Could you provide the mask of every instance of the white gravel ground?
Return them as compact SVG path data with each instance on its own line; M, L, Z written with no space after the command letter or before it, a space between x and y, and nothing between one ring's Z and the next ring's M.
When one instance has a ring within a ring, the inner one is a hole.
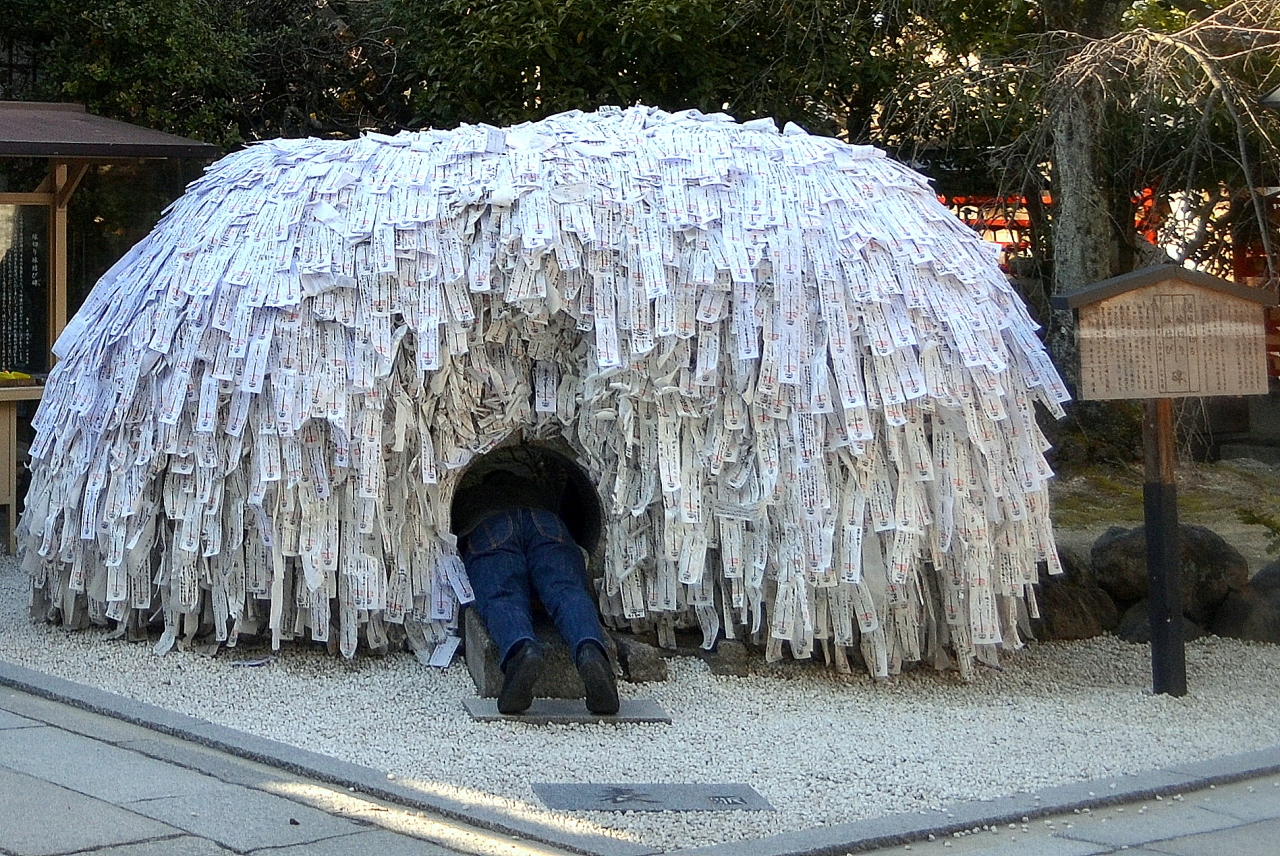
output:
M157 658L148 645L104 640L100 630L71 633L27 620L26 580L10 558L0 559L0 659L269 738L380 769L428 792L486 805L558 825L607 834L666 849L710 844L1032 790L1062 783L1124 774L1280 744L1280 647L1210 638L1188 645L1189 697L1178 699L1151 695L1148 649L1107 637L1083 643L1034 644L966 686L951 675L922 670L880 685L862 676L846 680L816 668L793 668L747 678L715 678L699 660L674 660L667 684L621 685L624 696L653 697L671 713L673 725L544 727L471 722L461 703L475 691L461 662L444 671L422 667L409 654L346 663L313 649L289 645L268 666L236 667L234 662L264 655L264 649L222 651L212 658L184 651ZM541 807L529 784L533 782L747 782L777 807L777 812L677 813L549 812Z

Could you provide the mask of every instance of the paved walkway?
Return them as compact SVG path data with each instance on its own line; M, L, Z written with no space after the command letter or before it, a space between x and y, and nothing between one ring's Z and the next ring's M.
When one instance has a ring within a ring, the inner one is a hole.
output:
M500 856L564 854L563 850L499 834L419 810L405 808L131 724L10 689L0 688L0 854L7 856L49 856L72 853L99 856L228 856L233 853L278 856L452 856L462 853Z
M1022 822L976 826L965 833L935 834L933 839L866 852L870 856L910 853L914 856L1098 856L1102 854L1165 854L1169 856L1278 856L1280 852L1280 776L1273 775L1174 796L1059 815Z
M378 772L226 729L0 662L0 855L5 856L55 856L74 853L101 856L450 856L457 854L552 856L576 852L609 856L642 856L655 851L615 839L519 824L477 805L454 804L401 787ZM1121 852L1183 856L1280 856L1280 752L1280 748L1103 782L1082 783L999 800L959 804L943 812L893 816L678 852L682 856L773 856L911 853L933 856L1096 856Z

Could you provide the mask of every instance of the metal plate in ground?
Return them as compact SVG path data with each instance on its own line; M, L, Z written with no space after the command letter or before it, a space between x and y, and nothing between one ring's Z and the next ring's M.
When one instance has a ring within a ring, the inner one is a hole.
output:
M608 784L533 783L532 787L547 808L558 810L584 811L774 811L772 805L749 785L737 783L715 784L643 783Z
M498 712L496 698L471 698L464 700L464 705L474 720L485 722L498 721L510 721L531 724L587 723L672 723L669 714L656 702L650 699L621 699L619 712L614 715L598 715L588 712L583 699L561 699L541 698L535 699L527 712L515 715L504 715Z

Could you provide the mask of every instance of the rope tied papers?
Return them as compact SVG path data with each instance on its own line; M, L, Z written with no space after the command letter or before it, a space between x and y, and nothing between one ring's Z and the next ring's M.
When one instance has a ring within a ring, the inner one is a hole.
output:
M606 518L601 612L613 625L698 623L709 648L718 634L762 633L772 657L834 645L837 666L848 669L845 647L858 644L873 675L895 673L903 660L955 661L966 676L1001 645L1016 648L1019 601L1034 614L1038 562L1057 572L1045 482L1050 476L1032 402L1059 414L1067 393L1034 333L1035 326L983 243L938 203L924 178L872 149L719 115L603 108L503 130L484 126L337 141L279 140L253 145L210 166L148 237L102 278L54 348L59 357L33 425L32 482L18 536L37 602L70 614L79 597L95 621L161 609L166 627L157 651L211 624L218 641L234 644L237 633L269 628L274 643L305 634L327 640L334 609L342 654L354 655L359 631L375 646L398 623L421 653L445 637L471 592L448 525L452 494L466 466L513 434L564 437L598 487Z

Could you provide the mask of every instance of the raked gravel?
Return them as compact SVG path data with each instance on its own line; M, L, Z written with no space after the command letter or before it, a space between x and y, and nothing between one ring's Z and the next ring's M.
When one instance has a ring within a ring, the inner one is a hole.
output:
M149 646L105 639L101 630L70 633L26 618L26 578L10 557L0 558L0 656L3 660L344 760L384 770L405 785L569 828L606 834L663 849L705 845L1039 789L1057 784L1123 774L1280 745L1280 647L1209 638L1188 644L1189 696L1179 699L1150 694L1149 649L1106 637L1079 643L1032 644L966 685L953 676L922 669L881 684L860 675L844 679L818 667L782 668L745 678L715 677L697 658L674 659L666 684L620 685L625 697L653 697L671 713L672 725L536 726L472 722L461 705L475 690L461 661L446 670L426 668L408 654L344 661L303 645L286 645L272 663L252 668L233 664L270 653L263 648L222 650L214 658L180 650L159 658ZM777 812L655 813L550 812L542 808L530 784L538 782L746 782L774 804Z

